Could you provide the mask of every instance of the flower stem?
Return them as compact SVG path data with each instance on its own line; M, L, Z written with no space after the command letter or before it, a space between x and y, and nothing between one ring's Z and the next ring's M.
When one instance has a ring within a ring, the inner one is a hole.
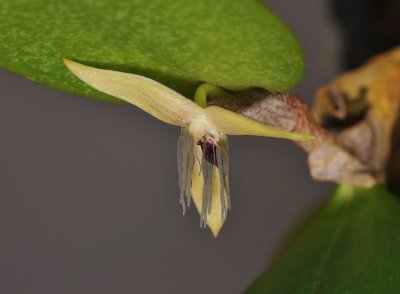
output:
M203 108L207 108L207 96L221 96L226 95L229 93L227 91L219 87L206 83L202 83L197 89L195 93L194 102Z

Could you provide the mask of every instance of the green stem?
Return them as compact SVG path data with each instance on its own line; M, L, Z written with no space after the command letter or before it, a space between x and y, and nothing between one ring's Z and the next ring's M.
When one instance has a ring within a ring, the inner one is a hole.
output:
M226 95L229 93L227 91L219 87L206 83L202 83L197 89L195 93L194 102L203 108L207 108L207 96L221 96Z

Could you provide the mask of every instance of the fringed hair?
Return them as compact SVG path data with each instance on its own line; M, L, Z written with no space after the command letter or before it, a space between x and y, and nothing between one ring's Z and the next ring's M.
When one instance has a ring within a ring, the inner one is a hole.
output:
M219 181L219 198L221 210L222 223L226 220L227 215L227 211L231 209L231 205L229 187L229 158L228 143L225 136L218 142L212 138L203 137L200 141L196 142L192 134L188 132L186 128L182 128L181 134L178 140L177 156L178 160L179 185L180 189L180 203L183 208L183 212L185 215L186 207L190 207L191 198L192 174L193 168L196 160L198 160L200 167L200 174L203 178L202 201L200 215L200 226L205 228L207 224L207 216L211 213L213 200L213 195L217 194L213 189L217 187L213 181ZM197 145L201 147L202 151L202 157L197 159L196 152ZM216 171L218 171L219 176L215 175Z

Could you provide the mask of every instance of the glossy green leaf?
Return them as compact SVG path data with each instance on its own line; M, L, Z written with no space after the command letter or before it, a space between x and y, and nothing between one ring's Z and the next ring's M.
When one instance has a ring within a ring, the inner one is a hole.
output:
M400 286L400 202L381 186L370 189L341 186L336 191L329 204L302 235L271 269L264 274L247 290L247 294L270 293L341 293L398 293Z
M169 0L79 0L63 1L41 0L0 0L0 67L24 76L39 83L64 91L84 96L116 102L115 98L97 92L84 84L67 71L62 62L62 56L95 67L140 74L156 80L176 90L185 96L192 98L196 88L202 81L232 90L239 90L256 86L279 92L286 92L299 82L304 70L302 50L292 33L280 19L259 0L201 0L197 1Z

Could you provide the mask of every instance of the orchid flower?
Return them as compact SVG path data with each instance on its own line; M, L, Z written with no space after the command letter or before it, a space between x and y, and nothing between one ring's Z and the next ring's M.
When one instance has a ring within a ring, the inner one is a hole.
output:
M72 73L88 85L97 90L118 98L136 106L162 121L182 128L177 147L180 196L180 203L185 214L186 206L190 206L192 199L200 215L200 227L208 226L216 238L231 208L229 185L229 154L228 143L226 135L248 135L284 138L294 140L313 140L311 135L290 132L277 129L258 122L226 109L216 106L202 107L171 89L151 79L139 75L95 68L64 59L64 63Z

